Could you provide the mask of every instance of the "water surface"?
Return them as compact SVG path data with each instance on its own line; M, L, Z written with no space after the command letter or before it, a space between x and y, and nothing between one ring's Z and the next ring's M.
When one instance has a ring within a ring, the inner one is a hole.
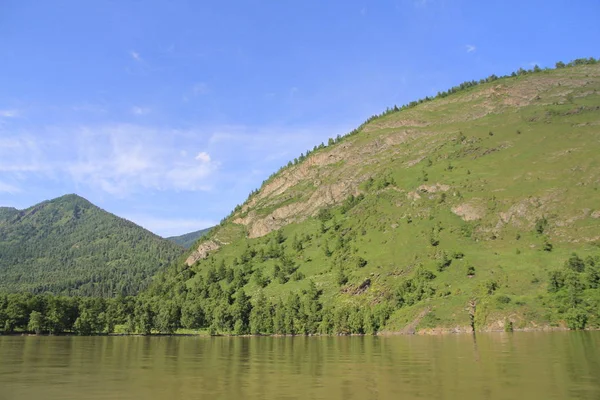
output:
M600 399L600 332L537 332L481 334L475 339L468 335L375 337L261 337L239 338L169 337L0 337L0 399L340 399Z

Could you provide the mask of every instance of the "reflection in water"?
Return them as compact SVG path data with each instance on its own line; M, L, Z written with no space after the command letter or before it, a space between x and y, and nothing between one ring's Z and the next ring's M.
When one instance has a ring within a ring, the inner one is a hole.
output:
M213 399L417 399L502 399L525 398L564 399L600 399L600 332L558 332L554 333L507 333L471 335L378 337L283 337L279 338L127 337L0 337L0 399L140 399L208 398Z

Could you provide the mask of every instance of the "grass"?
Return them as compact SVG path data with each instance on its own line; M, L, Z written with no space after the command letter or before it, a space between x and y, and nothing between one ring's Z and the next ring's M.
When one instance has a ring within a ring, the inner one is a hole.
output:
M549 309L547 287L548 271L560 267L574 250L582 257L600 255L600 220L591 217L591 212L599 210L600 162L600 65L561 69L529 76L504 79L472 88L401 112L388 114L366 125L364 131L343 141L345 159L331 164L315 165L285 193L264 198L250 209L258 219L272 218L276 209L304 203L316 192L315 177L326 187L345 184L350 191L364 193L364 199L344 215L340 209L341 197L332 209L333 218L325 222L325 233L315 215L300 213L281 222L285 253L291 255L305 279L280 284L273 280L263 291L272 300L307 288L312 279L323 292L325 307L349 304L370 307L382 302L393 302L398 287L420 266L434 273L435 294L413 305L396 308L385 328L390 331L401 330L427 308L431 311L417 323L419 329L470 325L466 304L475 297L480 305L476 322L481 329L498 327L510 318L516 329L561 323L560 316ZM192 268L201 275L211 263L233 266L247 247L267 251L276 232L257 238L247 238L246 228L229 222L216 229L215 236L228 244ZM278 259L252 259L252 269L270 277ZM478 219L465 221L452 210L467 203L480 211ZM386 187L366 189L365 178L373 176L375 183L387 176L395 182ZM436 268L443 255L464 253L441 272ZM543 235L534 232L535 222L544 216L549 223ZM420 185L448 185L448 191L423 192ZM307 237L300 252L292 248L293 237ZM336 278L340 266L348 277L348 283L339 286ZM251 278L245 289L253 296L259 289ZM372 284L358 295L355 289L368 278ZM551 252L542 250L545 239L554 245ZM498 286L492 294L484 290L491 281ZM408 126L411 120L426 122L427 126ZM368 261L364 267L357 267L358 256ZM475 267L475 276L466 276L469 265ZM319 149L318 155L337 149ZM325 246L333 252L327 257Z

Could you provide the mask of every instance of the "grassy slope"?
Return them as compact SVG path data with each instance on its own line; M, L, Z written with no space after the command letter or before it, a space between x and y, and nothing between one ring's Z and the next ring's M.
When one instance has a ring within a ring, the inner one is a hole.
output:
M130 222L103 211L86 200L76 195L68 195L53 200L44 202L22 211L10 209L0 213L0 291L31 291L35 293L50 292L57 294L105 296L133 294L146 287L156 271L174 261L183 252L182 248Z
M187 249L191 248L197 241L205 235L209 233L212 228L203 229L185 234L178 236L167 237L166 239L183 247Z
M476 321L480 329L501 328L506 317L520 329L560 323L560 316L550 306L547 290L548 271L561 266L574 250L583 257L600 253L599 185L600 179L600 65L593 65L554 70L491 82L407 110L386 115L364 126L360 133L314 153L300 165L289 168L273 178L231 218L211 232L210 238L227 244L191 268L202 274L210 263L234 266L247 248L267 250L276 232L255 239L247 236L253 222L242 225L231 222L253 213L256 219L272 214L280 207L309 200L318 187L346 183L350 192L363 193L366 198L343 215L339 207L332 207L334 218L325 222L326 233L312 211L305 216L300 206L297 215L281 221L285 251L292 257L306 278L282 284L272 281L264 290L269 298L285 297L289 292L306 288L310 278L323 290L326 305L355 304L369 306L385 301L393 302L399 287L421 266L437 275L430 283L436 293L413 304L397 308L385 329L399 332L413 321L419 329L464 327L469 325L468 301L475 298L478 303ZM282 193L264 194L266 185L293 174L302 177ZM270 276L278 259L262 259L258 256L252 259L253 269ZM343 158L332 164L315 164L301 172L303 167L321 154L341 154ZM457 252L465 253L441 273L436 267L440 260ZM164 288L179 280L183 266L170 269ZM467 222L451 210L460 207L479 217ZM309 236L300 252L292 249L293 236ZM420 186L437 184L449 186L446 191L424 192ZM339 287L337 277L340 267L348 277L348 283ZM543 235L535 231L536 220L548 220ZM251 279L245 289L251 296L257 292L258 286ZM356 288L370 278L371 286L361 294ZM554 245L551 252L542 250L546 240ZM357 267L358 256L368 261L366 267ZM492 294L485 288L492 282L499 286ZM431 311L424 319L415 319L424 309ZM468 265L475 267L475 276L467 276ZM501 294L510 298L508 303L499 302ZM384 178L395 183L381 188ZM368 177L375 179L371 188L365 182ZM598 325L597 314L591 316L591 323ZM334 252L326 257L325 245ZM348 239L340 248L340 237Z

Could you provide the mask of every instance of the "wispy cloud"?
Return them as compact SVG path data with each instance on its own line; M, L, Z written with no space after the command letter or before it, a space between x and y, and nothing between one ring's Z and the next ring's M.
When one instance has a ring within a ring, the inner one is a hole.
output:
M130 56L136 61L142 61L141 54L135 51L130 51Z
M209 163L211 162L211 158L209 154L208 153L203 151L203 152L198 153L196 157L194 158L197 160L204 163Z
M20 111L15 109L3 109L5 110L0 110L0 117L7 118L14 118L19 116L20 115Z
M48 170L49 166L46 165L42 151L44 147L44 140L25 134L19 134L11 137L0 138L0 172L13 174L32 173L41 173ZM50 145L45 147L50 150Z
M211 190L210 176L219 168L219 163L211 160L196 160L181 156L181 150L173 144L172 138L179 133L175 131L165 131L132 125L118 125L98 128L87 128L78 133L77 154L77 161L68 165L67 170L74 180L81 184L95 185L104 191L117 196L122 196L144 189L156 190L201 191Z
M131 113L137 116L140 116L145 115L150 113L150 108L146 107L133 106L131 110Z
M466 50L467 53L471 53L476 51L476 46L468 44L468 45L465 46Z
M74 191L96 192L118 198L133 198L140 193L183 192L213 192L225 198L240 200L272 172L316 144L349 131L350 127L340 129L325 126L296 128L285 126L251 127L247 126L229 126L197 127L184 130L150 127L137 124L107 124L94 126L44 128L33 136L25 132L19 132L10 137L0 137L0 174L6 183L17 182L20 187L40 179L57 182L72 187Z
M415 0L413 4L417 7L425 7L432 1L430 0Z
M21 192L21 189L13 185L0 181L0 193L16 194Z
M114 125L68 128L55 128L40 132L38 137L22 134L0 139L0 172L17 179L26 181L30 175L44 176L63 181L70 181L77 185L105 192L118 197L124 197L130 194L147 190L204 191L211 190L213 186L212 178L219 168L219 162L213 160L207 152L199 152L197 147L195 153L203 155L198 159L181 155L181 145L177 140L187 135L197 139L197 146L202 144L202 134L150 128L136 125L118 124ZM194 140L187 140L190 146L194 146Z

